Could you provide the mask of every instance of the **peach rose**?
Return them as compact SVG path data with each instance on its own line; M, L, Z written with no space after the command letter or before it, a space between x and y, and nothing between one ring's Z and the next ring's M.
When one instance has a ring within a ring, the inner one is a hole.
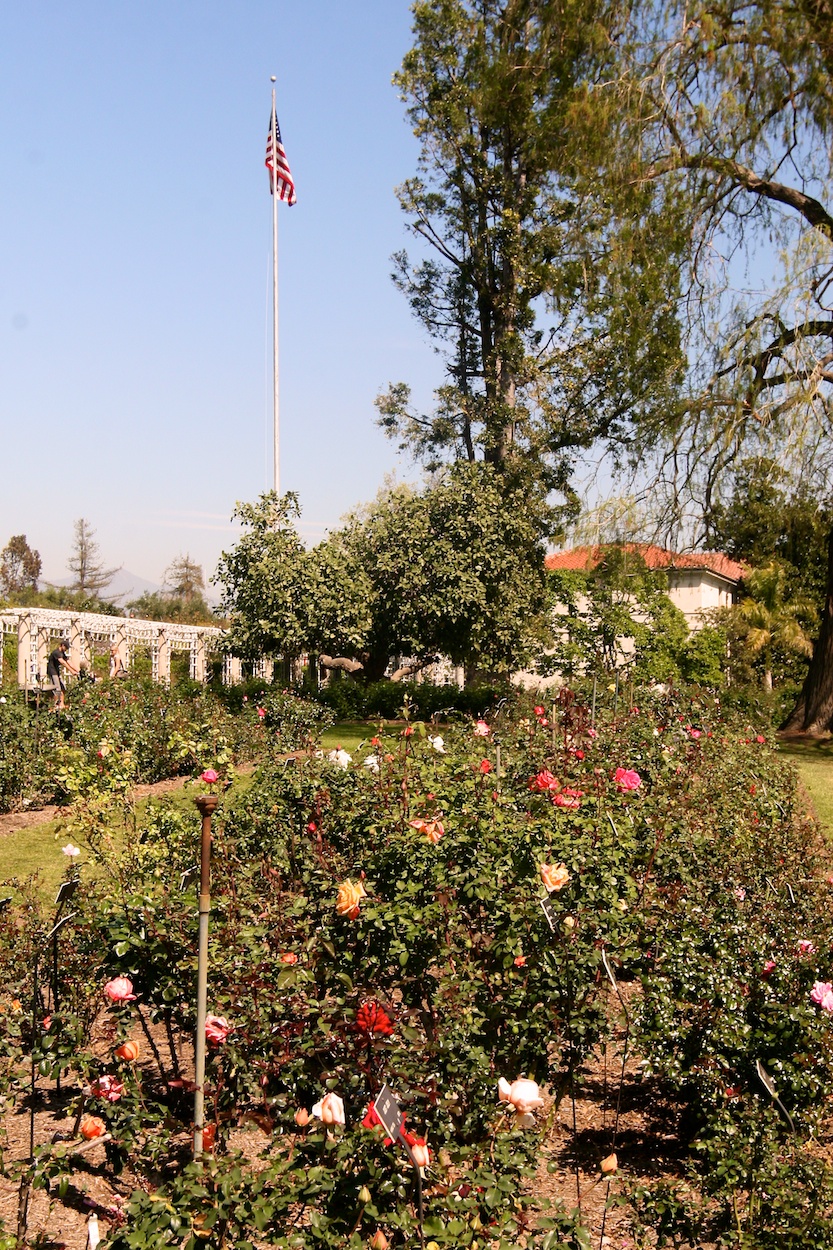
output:
M134 1040L128 1040L115 1050L114 1054L118 1058L127 1062L134 1062L139 1058L141 1051L139 1042Z
M544 864L540 865L540 873L541 879L548 893L557 892L564 888L570 882L570 874L563 862L554 865Z
M106 1131L106 1125L102 1119L98 1117L89 1115L83 1115L79 1126L81 1135L86 1139L91 1140L102 1136Z
M366 892L361 882L354 884L348 879L339 886L337 895L336 908L338 914L353 920L358 918L360 900L366 896Z
M618 1161L616 1153L612 1153L601 1162L600 1167L602 1174L607 1175L611 1175L615 1173L618 1167Z
M345 1116L343 1100L336 1094L331 1092L326 1094L312 1109L312 1115L318 1117L325 1125L345 1124Z

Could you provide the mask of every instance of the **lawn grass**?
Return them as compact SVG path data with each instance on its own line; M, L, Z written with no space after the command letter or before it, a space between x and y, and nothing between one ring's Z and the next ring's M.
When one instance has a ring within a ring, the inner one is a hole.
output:
M797 765L801 779L811 799L816 816L827 834L833 839L833 739L816 741L796 741L788 740L780 743L779 751Z
M41 893L47 897L54 894L64 876L68 862L61 850L61 846L71 841L81 849L82 855L76 862L84 866L86 875L94 877L96 873L95 865L89 865L88 851L77 831L67 829L71 819L71 810L68 806L53 819L43 824L32 825L0 837L0 895L15 894L13 888L2 885L14 877L23 880L38 873ZM194 797L197 792L193 787L183 787L158 796L148 796L137 801L135 810L137 827L141 828L149 803L165 800L182 810L194 810ZM230 793L237 796L250 787L253 778L249 772L237 776ZM195 848L197 844L198 817L195 812ZM123 831L116 830L115 839L117 846Z
M337 722L332 728L325 731L321 739L321 748L326 751L341 748L349 752L356 750L362 742L368 745L368 751L373 750L369 746L369 740L379 734L381 724L383 736L398 737L402 729L402 722L374 721L347 721Z

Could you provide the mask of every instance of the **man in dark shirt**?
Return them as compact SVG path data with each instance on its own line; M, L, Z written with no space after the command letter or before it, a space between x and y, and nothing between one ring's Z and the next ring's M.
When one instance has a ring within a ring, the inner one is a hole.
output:
M77 676L78 670L71 665L66 657L69 645L65 639L61 639L57 647L50 653L47 666L47 678L51 681L55 695L55 711L64 710L65 704L64 698L65 686L61 676L62 667Z

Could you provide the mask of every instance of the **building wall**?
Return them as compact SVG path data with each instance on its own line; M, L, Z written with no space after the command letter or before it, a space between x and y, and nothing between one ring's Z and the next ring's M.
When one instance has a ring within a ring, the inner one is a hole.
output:
M722 578L706 570L670 569L668 573L669 584L668 593L670 600L685 614L690 631L698 631L704 624L703 613L722 607L730 606L736 599L736 586Z

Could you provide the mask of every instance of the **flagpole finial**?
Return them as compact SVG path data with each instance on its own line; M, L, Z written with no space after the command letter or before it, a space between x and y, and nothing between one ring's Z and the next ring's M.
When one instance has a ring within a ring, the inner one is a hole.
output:
M272 84L276 82L276 76L272 75L270 80L271 80Z

